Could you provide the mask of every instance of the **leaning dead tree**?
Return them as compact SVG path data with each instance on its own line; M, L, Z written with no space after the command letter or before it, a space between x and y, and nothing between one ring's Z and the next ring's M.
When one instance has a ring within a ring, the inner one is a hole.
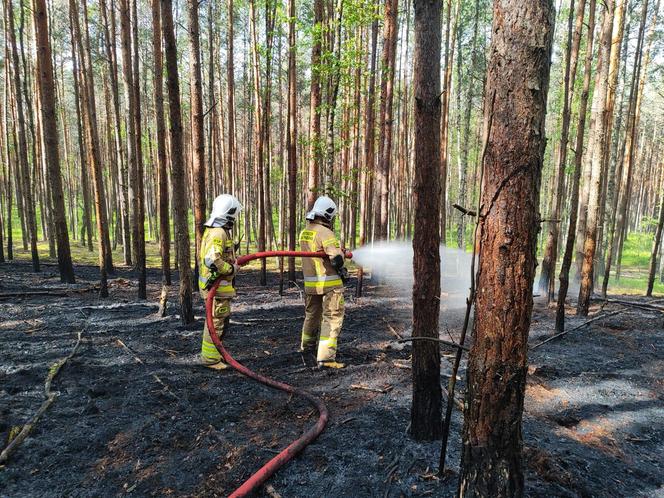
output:
M496 0L493 7L494 17L486 89L487 95L494 95L492 126L485 157L485 181L482 189L480 239L481 248L472 346L467 370L468 380L462 454L461 496L482 497L523 496L522 441L521 427L527 368L527 343L532 307L532 293L536 262L536 244L539 227L539 191L545 144L545 121L554 16L552 3L548 0L525 2L518 0Z

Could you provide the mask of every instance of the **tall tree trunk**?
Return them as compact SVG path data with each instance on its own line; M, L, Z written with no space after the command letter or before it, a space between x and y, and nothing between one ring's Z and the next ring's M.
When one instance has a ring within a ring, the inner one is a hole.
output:
M472 349L468 359L467 406L464 423L460 496L476 497L483 496L524 496L521 426L527 370L527 343L532 307L532 293L536 262L536 248L539 218L539 192L545 144L545 118L555 12L550 1L496 0L495 4L486 93L496 100L490 111L496 118L491 127L484 166L484 184L482 190L479 267Z
M296 13L295 0L288 0L288 98L287 139L288 168L288 250L296 250L297 197L297 91L296 52L297 48L296 29ZM295 283L295 258L288 258L288 278L289 282Z
M236 183L234 167L236 157L235 134L235 107L234 94L235 90L234 75L234 32L233 28L234 16L234 10L233 0L228 0L228 14L227 55L227 90L228 94L227 101L228 108L227 111L228 127L227 131L228 135L227 162L227 187L230 192L234 192L236 188Z
M164 41L170 123L170 141L171 183L173 199L173 213L177 259L180 280L179 297L181 322L186 325L193 322L191 265L186 186L183 153L183 145L179 80L177 61L177 46L174 31L172 0L161 0L162 29Z
M251 35L252 41L252 58L254 101L254 129L255 151L254 161L256 174L256 178L258 185L257 199L258 208L256 213L258 228L258 251L265 251L266 247L266 221L265 198L265 145L263 129L263 116L264 112L260 89L261 89L260 68L259 51L256 24L255 7L255 0L250 0L249 6ZM267 282L266 273L266 263L265 258L261 258L261 269L260 284L265 286Z
M623 175L621 183L622 187L622 194L619 188L615 194L618 198L616 218L610 229L608 238L609 242L602 286L602 295L606 297L613 259L617 255L620 262L620 249L622 245L622 237L626 224L629 200L632 188L634 161L640 110L640 102L644 78L644 71L647 64L643 62L644 53L643 48L648 7L648 0L645 1L642 5L642 11L637 41L626 122L626 129L623 156L618 159L622 162L621 166ZM658 10L656 8L653 23L650 29L656 24ZM652 38L652 30L649 34L649 45ZM649 47L645 53L647 62ZM619 275L619 270L616 274L617 279ZM659 8L659 0L656 7Z
M313 38L311 56L311 81L310 104L310 155L307 186L307 209L311 208L319 193L318 177L322 158L321 129L321 59L324 15L323 10L323 0L313 0L314 17Z
M376 224L376 237L380 240L385 240L389 238L388 217L390 178L393 126L393 102L396 54L398 6L398 0L385 0L385 4L382 59L381 64L381 95L379 117L380 123L379 158L376 178L377 182L379 199L377 203Z
M475 82L478 63L478 52L477 47L480 10L481 9L480 0L476 0L474 5L473 28L471 55L471 63L469 73L469 85L467 98L463 121L463 133L460 156L461 168L459 182L459 192L458 196L460 205L465 207L466 201L467 182L471 116L475 94ZM457 230L457 244L460 249L465 249L465 215L460 212Z
M76 0L69 0L70 19L75 42L73 51L79 55L80 90L79 94L82 98L83 117L89 164L92 175L98 238L99 265L100 271L100 297L108 297L107 278L107 273L113 270L111 251L106 211L106 202L103 182L99 139L96 116L94 86L90 53L87 19L87 9L84 5L84 20L85 34L80 29L78 4Z
M413 338L422 337L438 338L438 328L440 301L440 257L439 253L440 237L439 233L440 211L440 124L441 112L440 89L441 22L441 0L414 0L414 65L413 80L415 99L414 119L415 123L414 152L415 156L414 198L415 210L415 226L413 242L414 255L413 316ZM441 436L441 415L440 356L438 345L434 341L416 340L413 344L413 395L411 411L411 434L417 440L434 440Z
M559 278L560 282L557 302L556 321L556 331L563 332L565 324L565 302L569 286L569 276L575 249L575 238L577 226L577 221L581 172L582 166L585 126L592 68L595 21L596 0L590 0L589 7L588 34L584 67L583 86L579 106L579 114L575 147L574 169L570 199L568 231L566 241L565 251L563 256Z
M206 186L205 177L205 139L201 65L199 31L198 0L187 0L189 23L190 86L191 108L192 161L194 214L195 254L199 254L201 243L206 206L205 191ZM195 257L194 281L198 280L198 257Z
M30 165L28 161L25 117L23 103L19 60L14 27L14 17L12 0L5 0L5 15L7 19L6 34L11 50L11 59L14 94L14 102L17 116L18 138L18 149L19 167L21 175L19 180L22 184L24 205L26 222L29 235L33 270L38 273L41 269L37 247L37 230L35 208L33 198L32 186L30 178ZM6 65L10 61L5 61ZM7 87L9 82L6 81Z
M614 0L606 0L604 4L604 10L599 50L597 75L592 104L589 143L588 147L591 176L585 229L584 254L581 272L581 283L577 307L577 315L587 316L591 296L594 288L594 269L600 205L602 162L607 136L605 126L608 122L605 118L608 87L609 64L615 5Z
M551 215L552 220L547 223L548 232L539 283L540 292L546 293L548 302L553 299L555 287L554 280L558 250L558 241L561 221L563 191L567 159L569 132L574 90L574 86L583 19L585 10L585 0L579 0L574 12L574 0L571 0L568 19L567 49L565 59L565 63L561 135L557 151L557 160L555 168L555 189L553 193L553 205Z
M649 264L649 272L646 296L652 296L657 267L657 258L659 253L662 237L662 233L664 226L664 191L663 191L660 199L659 216L658 222L655 234L654 236L652 249ZM660 168L664 167L664 165L660 160Z
M160 0L152 0L152 39L154 66L154 93L157 151L158 191L159 233L159 243L161 259L162 276L163 282L167 285L171 285L170 254L170 239L168 175L168 167L166 153L166 137L164 111L163 76L163 60L161 30L161 17Z
M360 217L359 240L360 247L366 243L369 230L369 224L371 205L371 198L374 164L375 138L375 107L374 109L376 80L375 77L375 70L377 54L378 22L376 19L372 24L371 33L371 56L368 87L367 94L367 102L365 108L365 125L363 159L363 165L360 176Z
M51 192L50 196L53 209L55 236L57 244L57 255L61 281L67 283L75 283L75 276L71 256L60 167L59 144L55 98L55 88L46 4L46 0L33 0L33 12L38 71L38 83L40 99L39 106L41 114L45 161L48 169L48 180Z
M132 175L135 182L135 202L134 207L136 214L136 235L135 239L136 257L136 268L138 272L138 297L144 300L147 296L145 238L145 204L144 181L144 171L142 145L142 114L140 90L139 53L138 19L137 8L137 0L131 0L132 49L133 80L132 96L134 103L134 110L135 132L134 137L136 154L135 169Z

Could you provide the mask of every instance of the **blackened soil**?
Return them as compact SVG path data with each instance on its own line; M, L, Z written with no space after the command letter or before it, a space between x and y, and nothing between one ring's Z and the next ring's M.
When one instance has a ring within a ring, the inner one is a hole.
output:
M203 307L197 298L198 323L190 328L181 327L175 303L178 291L171 289L167 317L156 316L160 288L158 274L151 271L148 301L138 301L132 272L120 269L111 281L111 298L100 301L94 291L96 269L78 266L76 286L60 285L54 266L32 275L29 265L14 263L0 266L0 447L4 447L11 432L26 422L43 402L43 382L52 364L72 351L78 332L83 331L81 347L52 384L59 396L28 438L0 471L0 496L226 496L266 461L315 422L315 410L303 401L266 388L232 371L212 371L197 365ZM408 301L368 282L365 296L357 300L347 291L347 316L340 345L340 358L350 366L334 372L312 370L314 359L297 353L302 315L302 297L296 288L279 297L277 275L270 275L268 288L259 287L257 274L247 270L238 280L240 293L234 305L231 331L225 343L237 359L259 372L305 388L323 398L330 411L330 423L322 436L268 482L283 497L454 496L458 474L454 470L442 481L435 476L440 443L417 444L408 437L411 374L409 367L411 346L394 344L395 333L408 337L411 308ZM654 496L664 493L664 354L664 314L611 304L603 311L626 310L531 351L524 429L527 492L529 496ZM552 311L536 303L531 334L531 345L553 334ZM458 337L464 310L442 310L441 338ZM458 469L462 418L455 410L448 459L449 468ZM453 351L442 348L442 382L446 385ZM37 289L51 289L52 295L21 295ZM462 397L464 373L461 369L458 396ZM570 328L583 322L570 315Z

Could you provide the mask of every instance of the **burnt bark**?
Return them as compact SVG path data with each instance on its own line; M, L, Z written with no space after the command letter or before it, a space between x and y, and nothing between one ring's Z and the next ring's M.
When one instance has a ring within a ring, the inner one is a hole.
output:
M460 496L524 496L521 428L527 369L527 343L532 307L532 293L536 262L536 245L539 226L539 192L545 144L545 120L554 18L552 2L545 0L523 2L516 0L496 0L493 7L494 19L487 78L486 95L494 95L493 117L484 164L484 182L481 198L480 253L472 348L469 355L465 419L464 423Z

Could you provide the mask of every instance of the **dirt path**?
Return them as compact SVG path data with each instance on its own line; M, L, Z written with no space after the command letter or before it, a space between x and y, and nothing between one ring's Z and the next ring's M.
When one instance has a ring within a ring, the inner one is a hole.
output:
M152 285L147 303L135 302L136 289L127 271L120 270L111 283L111 298L102 302L88 289L95 284L96 269L78 267L79 282L68 295L0 298L2 354L0 361L0 440L3 448L13 427L21 426L42 403L44 380L52 363L70 352L79 330L84 330L82 346L52 384L59 396L37 428L0 471L0 496L224 496L314 421L316 415L307 404L275 392L231 372L210 371L196 365L202 319L190 331L181 327L172 302L165 318L155 316L160 286ZM409 345L395 347L390 327L407 337L410 312L408 300L390 294L389 289L368 285L363 299L347 298L347 319L339 349L349 367L339 372L320 372L307 367L315 362L297 353L302 312L301 297L296 289L280 298L274 275L267 289L258 288L256 275L249 272L239 279L240 294L235 304L232 330L226 343L239 360L258 371L309 389L323 397L331 412L330 424L321 437L269 482L281 496L452 496L456 488L456 474L440 483L433 474L438 459L439 443L416 444L407 437L410 399ZM532 351L524 427L528 496L653 496L664 493L664 388L664 314L631 308ZM0 295L45 288L63 289L52 266L36 278L25 264L0 265ZM539 303L535 310L531 341L533 345L552 334L552 313ZM449 465L458 468L462 418L456 412L452 427ZM462 311L445 310L441 337L457 336ZM449 374L451 364L443 359L443 374ZM202 303L197 300L197 314L202 316ZM582 322L572 317L571 326ZM156 272L148 278L157 283Z

